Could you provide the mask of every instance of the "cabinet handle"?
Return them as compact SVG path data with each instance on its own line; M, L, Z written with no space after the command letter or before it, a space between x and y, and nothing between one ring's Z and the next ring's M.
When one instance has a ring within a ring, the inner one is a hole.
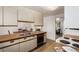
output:
M11 40L10 43L13 43L14 41L15 40Z

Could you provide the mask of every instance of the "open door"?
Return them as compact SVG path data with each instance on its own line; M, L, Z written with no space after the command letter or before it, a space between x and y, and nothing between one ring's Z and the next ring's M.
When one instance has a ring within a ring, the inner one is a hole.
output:
M56 38L56 39L63 36L63 31L64 25L63 27L64 19L63 17L58 17L57 19L56 17L55 24L56 36L55 34Z

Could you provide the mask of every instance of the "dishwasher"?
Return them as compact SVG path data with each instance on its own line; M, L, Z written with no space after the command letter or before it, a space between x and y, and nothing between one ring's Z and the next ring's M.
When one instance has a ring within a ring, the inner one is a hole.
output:
M38 34L37 37L37 47L38 47L44 44L44 34Z

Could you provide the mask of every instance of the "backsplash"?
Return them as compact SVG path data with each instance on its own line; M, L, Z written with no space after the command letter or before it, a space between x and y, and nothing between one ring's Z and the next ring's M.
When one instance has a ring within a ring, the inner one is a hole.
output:
M24 29L31 30L29 29L34 28L34 24L32 23L25 23L19 22L18 24L18 28L20 29Z
M0 27L0 35L4 35L8 34L8 30L9 30L11 34L15 31L19 30L18 29L17 27Z
M18 29L25 29L30 30L32 27L34 30L34 24L32 23L25 23L19 22L17 27L0 27L0 35L4 35L8 34L8 30L9 30L11 34L16 31L18 31Z

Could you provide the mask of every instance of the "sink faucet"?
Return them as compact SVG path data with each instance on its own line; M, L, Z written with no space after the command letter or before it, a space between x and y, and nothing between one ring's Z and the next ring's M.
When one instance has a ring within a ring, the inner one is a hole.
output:
M10 36L10 31L8 29L8 33Z

